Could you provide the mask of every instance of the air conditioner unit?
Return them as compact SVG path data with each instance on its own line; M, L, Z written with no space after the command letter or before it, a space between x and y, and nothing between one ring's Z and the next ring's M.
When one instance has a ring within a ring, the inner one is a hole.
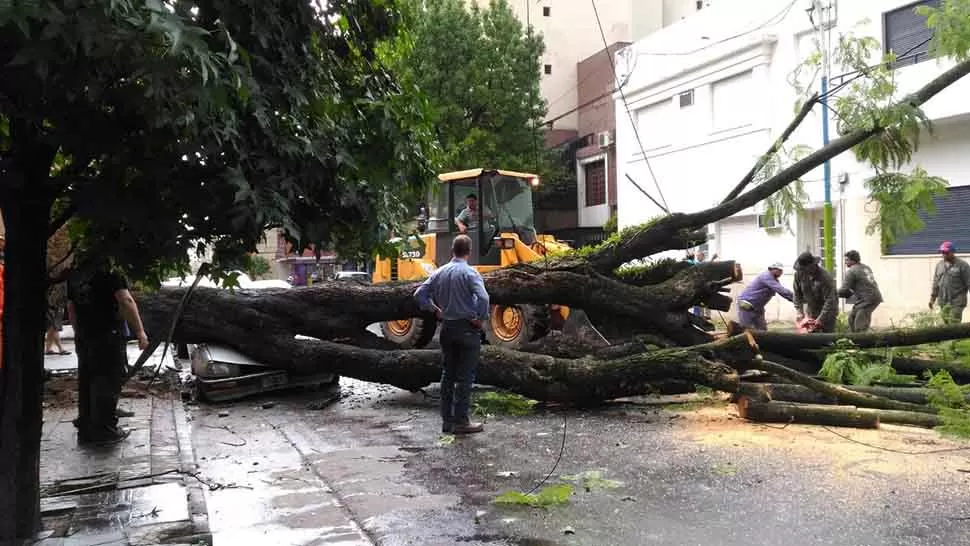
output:
M612 143L612 136L610 131L603 131L598 133L597 134L597 142L599 147L604 148L610 146Z
M778 229L782 227L777 221L776 215L760 214L757 217L758 227L765 230L771 230Z

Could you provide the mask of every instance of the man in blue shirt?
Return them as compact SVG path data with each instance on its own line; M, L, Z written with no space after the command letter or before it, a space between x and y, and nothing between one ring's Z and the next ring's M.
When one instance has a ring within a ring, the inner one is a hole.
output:
M739 313L739 324L746 329L765 331L767 327L765 315L765 307L776 293L789 301L793 300L793 292L779 283L778 278L783 274L783 265L779 263L774 263L765 271L761 273L747 286L738 299Z
M422 310L435 312L443 324L439 336L442 352L441 405L442 431L446 433L467 434L483 431L483 424L469 422L469 411L471 390L480 356L482 323L487 319L489 300L481 275L467 263L472 244L471 238L466 235L457 235L452 246L453 258L449 263L438 269L416 290L414 295Z

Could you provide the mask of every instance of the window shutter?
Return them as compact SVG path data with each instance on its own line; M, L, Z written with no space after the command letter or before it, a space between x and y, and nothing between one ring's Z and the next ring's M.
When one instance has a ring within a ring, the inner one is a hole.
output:
M926 6L939 7L941 0L926 0L887 12L884 16L884 51L895 53L899 59L894 66L899 67L914 64L929 58L929 41L933 35L933 31L926 26L926 18L915 11L918 6Z
M936 212L932 214L920 213L920 217L924 222L924 229L903 238L887 250L887 255L917 255L936 254L942 241L951 241L956 245L958 252L970 251L970 227L967 220L970 216L970 186L959 186L949 188L946 193L935 198Z

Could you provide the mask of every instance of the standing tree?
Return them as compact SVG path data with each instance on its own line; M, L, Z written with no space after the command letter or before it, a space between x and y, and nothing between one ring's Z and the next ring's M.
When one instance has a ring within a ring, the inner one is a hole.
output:
M413 83L425 94L433 111L433 118L443 153L442 162L444 168L451 170L485 167L535 171L545 175L550 169L549 157L544 148L541 123L547 109L540 93L540 58L544 50L542 38L518 20L505 0L492 0L486 9L472 2L470 7L462 0L406 0L410 32L387 51L390 63L406 82Z
M188 268L189 252L213 250L215 270L254 249L268 227L279 227L301 246L334 244L350 255L381 246L381 232L399 227L427 186L432 135L421 108L380 63L377 50L398 32L401 17L393 0L314 2L191 0L42 0L0 3L0 202L8 238L2 368L0 374L0 496L0 544L33 535L39 520L38 484L43 360L44 301L47 277L45 254L48 236L69 220L81 253L108 256L133 276L151 282Z

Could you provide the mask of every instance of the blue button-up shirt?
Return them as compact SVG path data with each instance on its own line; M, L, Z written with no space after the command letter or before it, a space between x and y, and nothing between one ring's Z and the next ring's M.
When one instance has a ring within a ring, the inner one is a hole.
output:
M418 287L414 294L421 309L432 312L435 303L442 311L442 320L486 320L489 306L489 298L482 278L478 271L468 265L466 260L455 258L450 262L434 271L430 277Z

